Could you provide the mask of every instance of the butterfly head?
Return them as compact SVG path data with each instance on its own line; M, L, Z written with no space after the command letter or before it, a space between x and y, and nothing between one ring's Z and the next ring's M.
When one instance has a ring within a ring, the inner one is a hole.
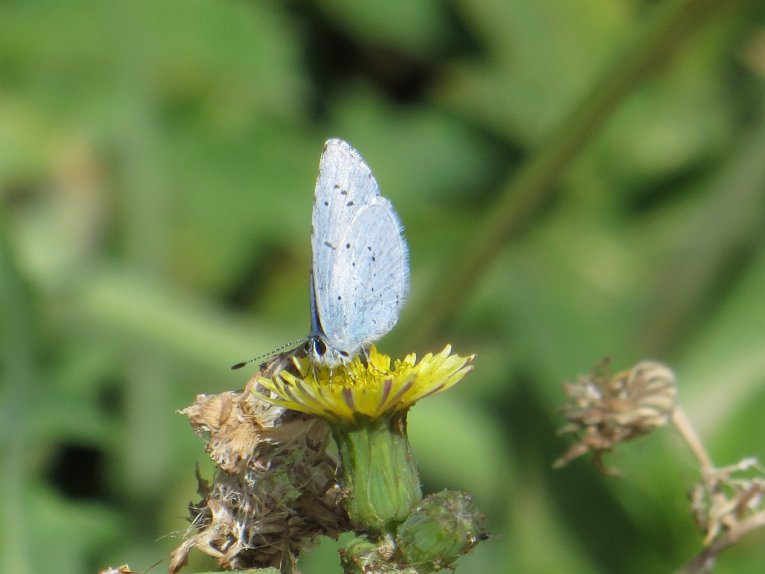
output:
M310 360L315 364L332 368L341 365L347 365L359 352L363 352L363 347L353 352L336 348L327 343L321 335L310 335L305 344L305 351Z

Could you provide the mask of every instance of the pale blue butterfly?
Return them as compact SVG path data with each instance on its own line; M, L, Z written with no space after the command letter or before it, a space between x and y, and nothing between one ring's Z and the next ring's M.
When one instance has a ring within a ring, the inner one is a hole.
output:
M396 323L409 290L409 273L408 250L401 223L389 200L380 195L379 187L369 168L359 153L346 142L339 139L330 139L325 143L316 184L312 217L312 265L310 278L311 329L307 345L308 356L316 363L330 367L346 363L390 331Z
M278 371L287 364L291 356L306 354L316 364L332 367L347 363L373 343L389 332L397 322L400 310L409 291L409 273L408 250L401 223L389 200L381 196L377 182L360 154L345 141L331 138L325 144L321 158L315 190L312 218L312 262L310 281L311 332L305 345L277 355L261 366L264 371ZM257 359L235 364L231 369L238 369Z

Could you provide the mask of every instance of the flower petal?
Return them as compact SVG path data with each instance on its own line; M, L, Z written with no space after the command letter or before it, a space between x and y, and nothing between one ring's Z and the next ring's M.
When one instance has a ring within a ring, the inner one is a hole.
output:
M329 369L313 364L306 358L293 357L298 375L282 370L271 377L258 377L259 390L253 391L262 399L285 408L320 416L329 420L352 421L359 416L375 419L389 412L407 409L422 398L446 390L461 380L472 368L473 356L465 357L451 354L451 346L447 345L439 354L426 354L418 363L415 354L409 354L402 360L391 361L389 356L379 353L374 346L370 348L365 362L361 357L354 358L349 364Z

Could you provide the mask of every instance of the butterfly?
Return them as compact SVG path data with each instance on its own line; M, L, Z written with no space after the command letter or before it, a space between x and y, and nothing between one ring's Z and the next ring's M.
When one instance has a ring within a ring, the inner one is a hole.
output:
M360 154L345 141L331 138L324 145L315 190L312 218L312 264L310 278L311 331L307 343L308 356L314 363L331 367L348 362L393 328L410 289L408 249L399 218L389 200L382 196L372 172Z
M328 139L321 156L315 191L312 218L312 261L309 286L311 321L311 330L304 345L290 351L278 354L274 360L262 364L265 369L272 370L275 364L285 365L289 356L305 354L314 364L331 368L349 362L392 329L409 292L409 267L408 248L399 218L389 200L382 196L371 170L359 153L344 140ZM235 364L231 369L237 369L252 361Z

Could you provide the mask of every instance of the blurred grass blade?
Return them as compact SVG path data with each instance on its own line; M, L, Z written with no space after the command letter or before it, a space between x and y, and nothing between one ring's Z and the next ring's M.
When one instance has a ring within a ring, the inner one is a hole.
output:
M3 507L0 513L0 571L22 574L32 570L28 560L27 544L28 540L24 508L25 488L28 479L25 464L27 457L25 414L33 411L28 404L34 393L35 381L34 365L37 345L31 295L19 269L9 238L9 229L4 212L0 211L0 298L0 315L3 319L0 328L0 347L4 369L0 375L2 394L0 410L0 488L3 494Z
M686 235L674 249L674 255L663 273L657 277L654 291L637 334L637 346L645 357L666 354L681 333L700 311L709 316L711 309L705 302L711 295L714 288L729 275L731 262L742 262L739 257L759 241L765 222L765 122L761 117L759 123L731 154L731 163L713 184L714 189L710 197L703 205L694 223L688 226Z

